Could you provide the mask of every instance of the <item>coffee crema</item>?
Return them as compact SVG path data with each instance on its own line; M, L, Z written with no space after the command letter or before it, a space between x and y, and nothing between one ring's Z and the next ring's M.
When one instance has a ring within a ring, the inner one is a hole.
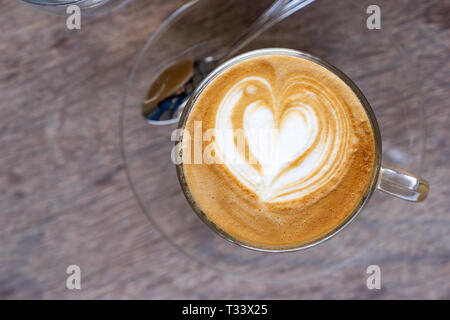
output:
M346 219L360 204L367 192L374 168L375 154L375 144L371 123L361 102L352 90L339 77L319 64L302 58L284 55L266 55L247 59L230 67L213 79L198 96L186 119L185 126L191 138L183 137L182 146L183 174L191 199L213 224L232 238L253 247L274 249L295 247L314 240L330 232ZM207 150L201 163L194 163L191 150Z

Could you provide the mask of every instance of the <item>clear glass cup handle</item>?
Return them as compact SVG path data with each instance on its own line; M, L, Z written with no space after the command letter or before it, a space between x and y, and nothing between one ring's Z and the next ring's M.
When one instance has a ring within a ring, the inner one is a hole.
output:
M408 172L392 167L382 166L380 172L377 188L382 191L401 199L413 202L421 202L427 197L429 190L429 185L427 181Z

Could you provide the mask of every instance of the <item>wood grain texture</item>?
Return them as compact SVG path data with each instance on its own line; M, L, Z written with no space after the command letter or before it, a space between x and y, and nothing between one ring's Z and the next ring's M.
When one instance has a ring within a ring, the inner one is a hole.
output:
M84 20L80 31L67 31L64 18L42 12L16 1L2 2L0 9L0 299L96 299L253 298L298 299L333 298L450 298L450 193L449 68L449 19L450 1L391 1L383 14L392 29L396 45L414 58L422 73L419 92L403 92L423 96L427 135L423 175L429 180L432 190L427 201L417 205L406 205L396 221L394 236L373 246L371 250L335 272L299 283L266 283L246 281L225 275L192 261L173 247L148 222L131 191L120 152L119 119L124 83L140 49L165 18L184 1L136 0L112 14L101 18ZM397 100L400 89L379 83L363 82L367 73L379 72L381 79L388 83L389 79L380 68L381 61L367 51L354 53L373 62L374 70L350 69L350 74L365 85L370 102L382 105ZM383 290L367 290L365 266L378 263L383 269ZM82 270L82 290L66 290L66 266L78 264ZM306 39L304 46L314 48L317 55L330 49L318 39ZM308 19L313 23L327 18L326 11L312 9ZM405 91L415 85L417 79L405 77ZM159 173L150 184L159 185L166 177ZM282 25L296 30L296 20L291 19ZM387 67L394 68L402 63L395 56ZM352 1L359 9L371 3ZM359 36L352 38L352 43L366 41ZM381 109L384 117L389 117L389 108ZM273 32L282 38L282 30Z

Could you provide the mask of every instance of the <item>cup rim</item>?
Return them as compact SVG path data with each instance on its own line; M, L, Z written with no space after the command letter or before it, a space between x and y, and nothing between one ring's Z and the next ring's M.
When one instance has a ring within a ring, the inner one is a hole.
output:
M196 203L187 184L184 174L183 163L176 164L177 177L183 192L190 206L199 218L214 232L226 240L241 247L255 251L262 252L277 253L301 251L318 245L334 237L354 221L364 208L370 199L375 189L377 188L381 166L382 144L379 126L372 108L364 95L357 85L341 70L325 60L302 51L284 48L266 48L249 51L236 56L228 60L217 67L201 82L191 95L185 106L180 117L177 128L184 129L190 112L196 100L207 86L211 82L219 75L226 70L236 64L251 58L267 55L286 55L305 59L318 64L339 77L345 84L351 88L362 104L370 121L373 132L375 143L375 159L369 186L366 193L362 198L359 204L352 213L347 216L341 223L332 230L312 240L290 247L260 247L245 243L229 234L214 224L200 208ZM175 143L175 150L184 143L182 135Z

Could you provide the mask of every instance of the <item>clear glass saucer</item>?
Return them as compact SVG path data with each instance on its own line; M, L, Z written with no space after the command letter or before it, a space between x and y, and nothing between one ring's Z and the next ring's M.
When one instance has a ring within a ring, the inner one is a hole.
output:
M71 5L75 5L79 7L83 13L84 16L91 17L99 17L110 13L124 6L132 0L21 0L30 5L40 9L45 10L52 13L60 15L66 15L67 8Z
M149 227L155 228L174 246L193 260L221 272L249 281L276 282L296 282L321 276L335 271L349 264L364 261L374 247L388 246L394 236L395 225L408 217L406 202L378 192L374 194L368 205L354 223L336 237L316 247L304 251L291 253L269 253L255 252L229 243L211 231L192 211L183 195L170 157L173 146L170 136L176 125L151 127L141 115L141 106L150 85L163 69L181 59L203 57L223 46L270 5L271 1L234 0L230 1L209 0L191 2L172 14L149 40L141 52L129 77L124 95L120 122L121 148L131 189L144 214L149 218ZM350 76L363 92L372 106L379 122L383 144L383 161L390 164L420 175L424 159L425 133L424 100L419 93L424 76L420 71L420 61L409 53L407 42L391 18L401 9L390 1L379 1L384 13L381 30L369 30L366 26L368 2L320 0L315 2L277 25L244 48L242 52L258 48L273 47L291 48L307 52L327 60ZM426 45L429 36L422 32L422 37L418 45Z

